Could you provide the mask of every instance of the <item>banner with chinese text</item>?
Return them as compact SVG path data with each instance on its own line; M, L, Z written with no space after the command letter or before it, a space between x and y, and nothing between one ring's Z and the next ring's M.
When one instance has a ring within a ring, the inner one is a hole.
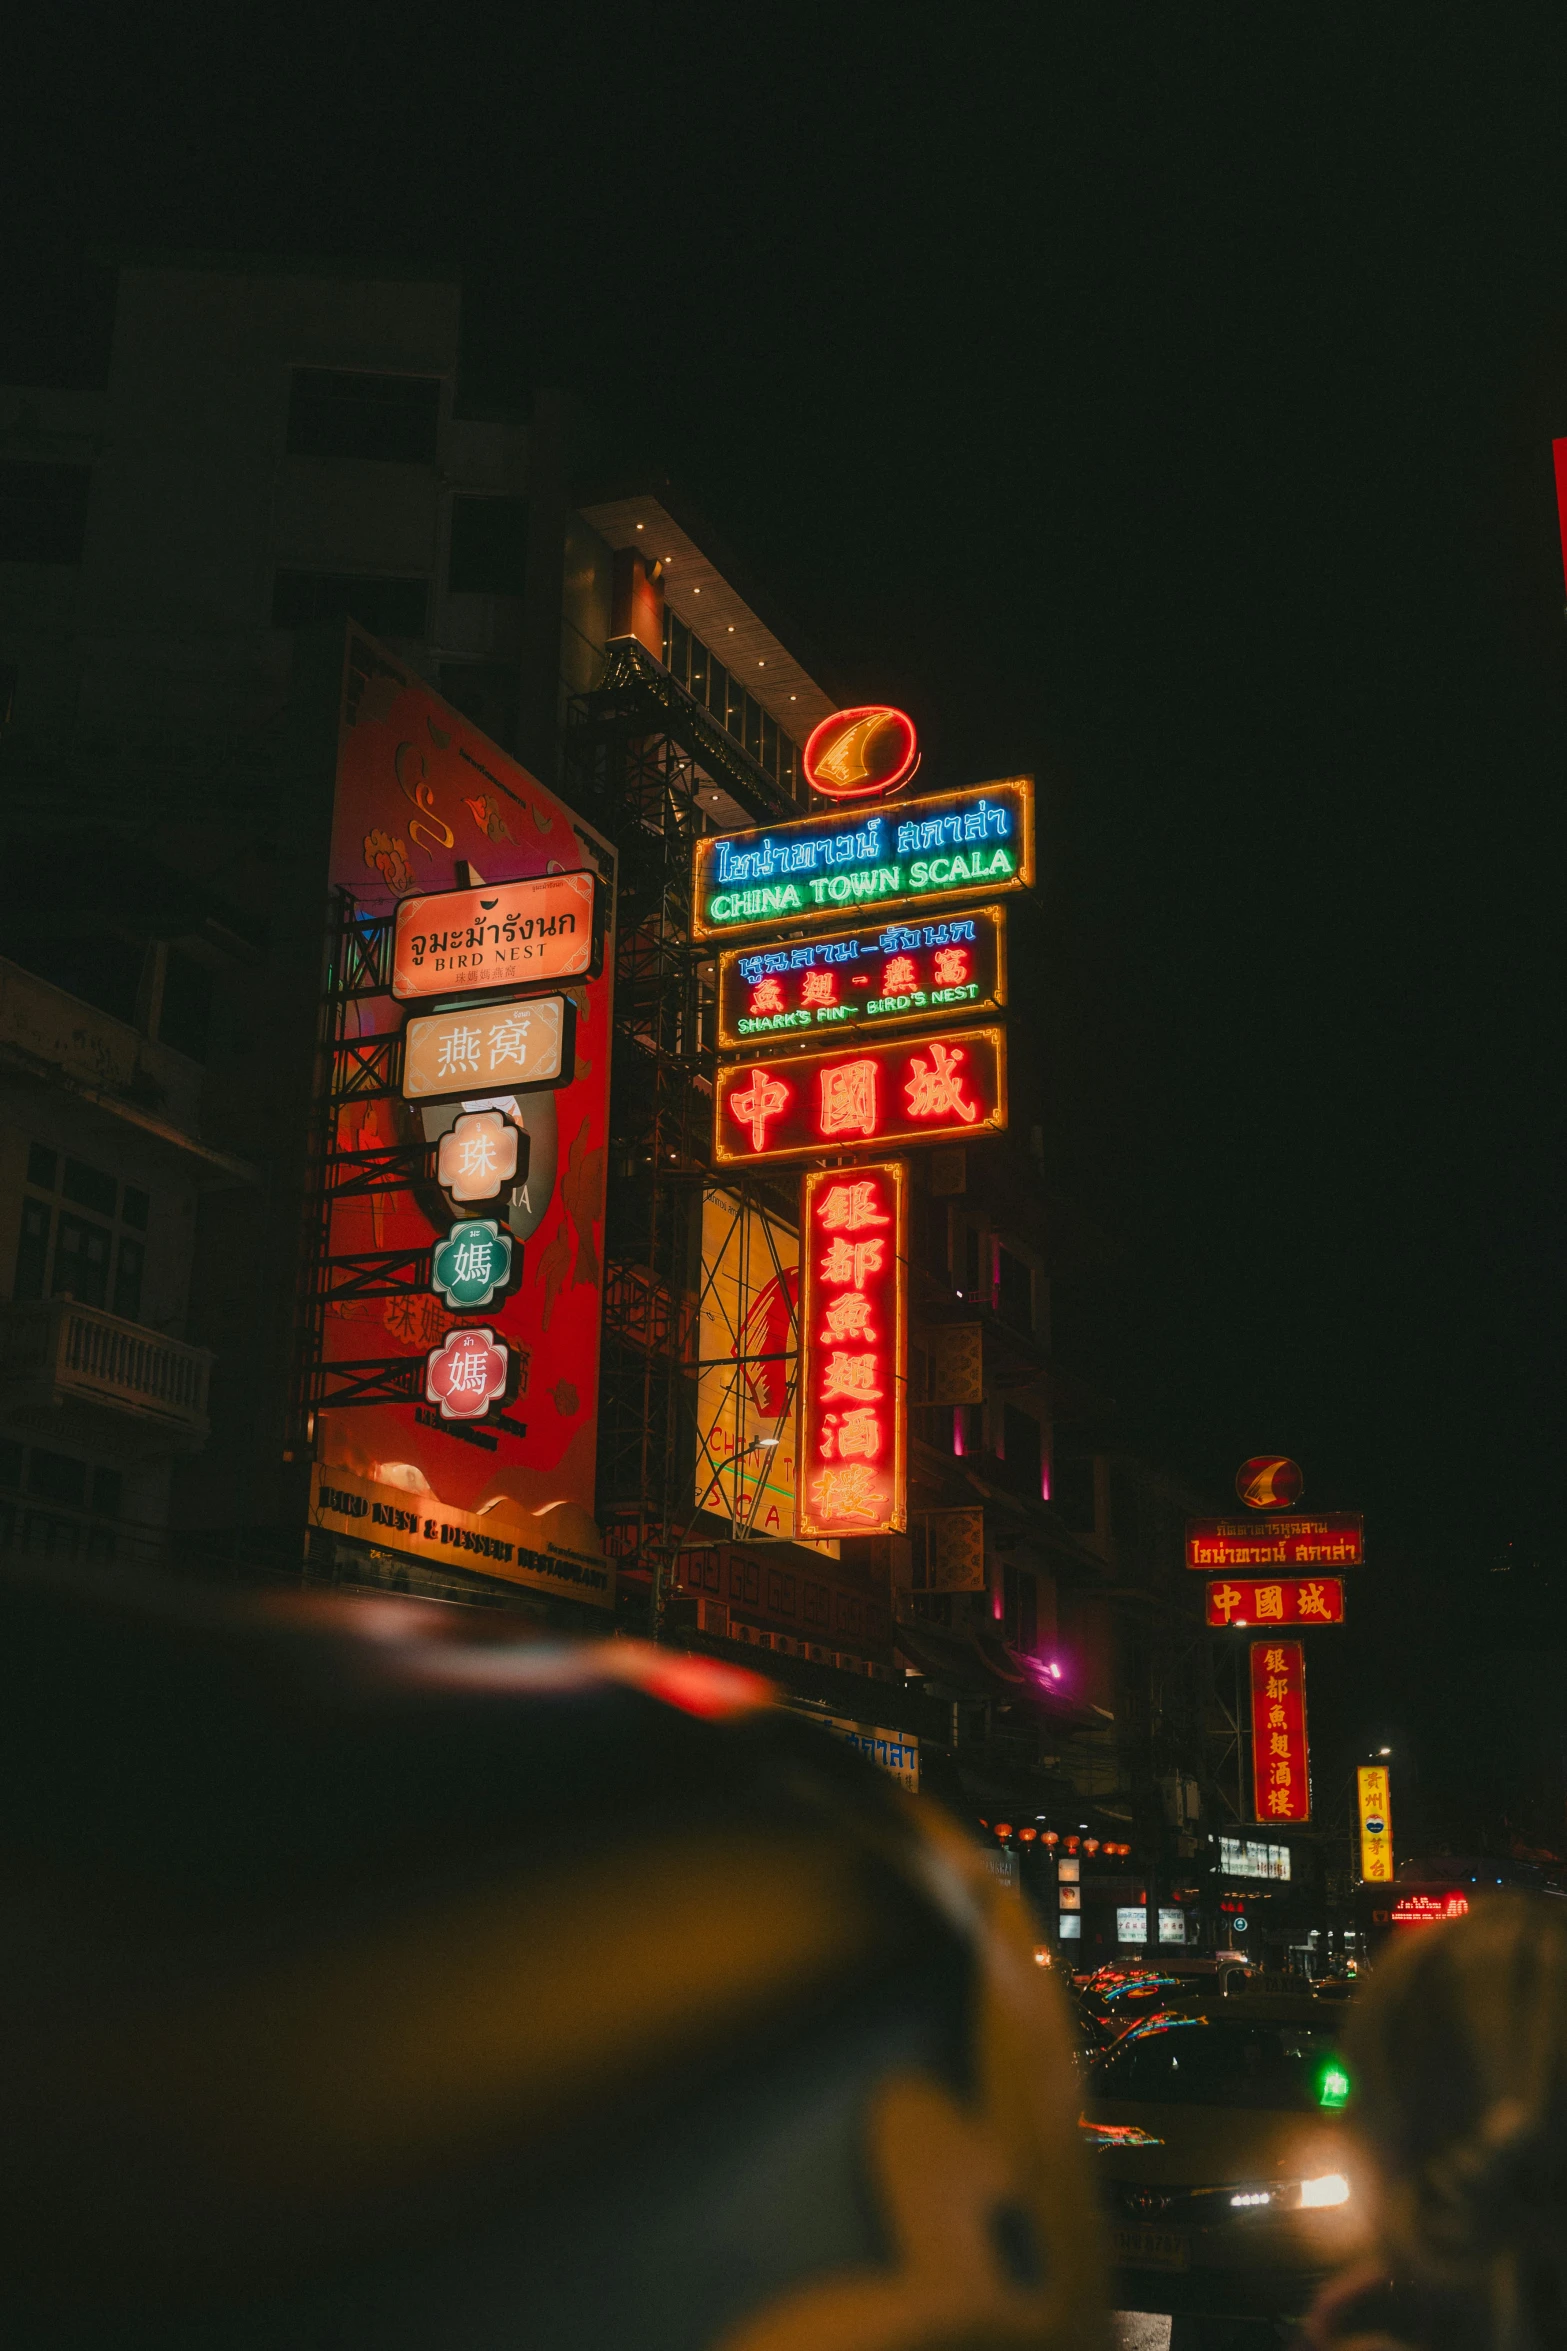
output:
M718 1046L724 1052L752 1050L763 1037L791 1043L814 1031L831 1033L972 1017L1005 1007L1004 908L982 907L968 913L878 924L866 929L723 952L718 957Z
M1368 1883L1391 1883L1395 1875L1391 1821L1390 1774L1386 1765L1361 1766L1357 1772L1357 1789L1362 1879Z
M1291 1579L1271 1583L1246 1580L1209 1582L1206 1593L1207 1623L1211 1626L1247 1626L1271 1622L1281 1624L1336 1624L1344 1621L1344 1586L1341 1578Z
M715 1157L724 1165L762 1162L869 1145L951 1141L1003 1130L1007 1122L1005 1033L997 1026L907 1036L896 1042L866 1041L846 1050L757 1057L719 1068L715 1080Z
M1275 1642L1259 1639L1251 1644L1251 1713L1254 1810L1258 1823L1302 1823L1310 1819L1309 1751L1307 1737L1304 1650L1299 1640Z
M902 1531L906 1524L907 1362L907 1169L897 1161L838 1170L812 1169L803 1178L801 1224L802 1255L800 1449L797 1525L801 1536L825 1537Z

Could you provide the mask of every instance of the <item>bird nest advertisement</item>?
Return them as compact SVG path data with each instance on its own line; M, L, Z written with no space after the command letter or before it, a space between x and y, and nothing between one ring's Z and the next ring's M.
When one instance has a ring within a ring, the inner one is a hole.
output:
M315 1379L314 1523L387 1549L608 1608L615 1582L593 1518L613 963L614 851L608 842L390 654L350 626L340 718L330 876L335 906L325 1031Z

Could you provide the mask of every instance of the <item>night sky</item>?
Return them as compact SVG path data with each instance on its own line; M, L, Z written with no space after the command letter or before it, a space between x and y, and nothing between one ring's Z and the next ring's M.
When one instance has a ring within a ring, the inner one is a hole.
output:
M1495 1745L1514 1648L1567 1650L1561 1490L1561 791L1567 739L1567 631L1548 442L1567 429L1567 23L1547 11L1343 10L848 11L661 9L505 10L137 14L88 57L67 24L2 93L12 343L59 331L89 242L436 258L465 274L472 381L573 382L603 418L606 452L668 468L817 647L834 691L904 703L919 719L932 782L1034 768L1047 792L1060 998L1052 1030L1059 1169L1125 1244L1123 1275L1092 1336L1111 1361L1125 1439L1221 1499L1242 1456L1278 1448L1304 1462L1309 1501L1366 1509L1371 1553L1334 1673L1345 1737L1398 1744L1437 1831L1496 1826L1542 1775ZM1561 1740L1555 1663L1536 1669L1527 1736Z

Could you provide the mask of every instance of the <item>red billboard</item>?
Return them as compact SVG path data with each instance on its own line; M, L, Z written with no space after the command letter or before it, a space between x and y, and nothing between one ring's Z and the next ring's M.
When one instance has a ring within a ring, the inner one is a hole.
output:
M866 1040L833 1052L750 1058L718 1069L715 1081L715 1157L722 1165L766 1161L859 1147L959 1140L1006 1128L1005 1032L993 1027L917 1034L894 1043Z
M386 1084L339 1090L328 1170L314 1515L386 1547L435 1556L468 1553L465 1564L608 1606L614 1597L593 1517L613 954L601 952L594 923L613 907L614 853L608 842L399 661L350 627L340 719L329 883L363 915L388 925L379 996L360 988L337 1004L339 1065L372 1065L376 1039L395 1039L411 1020L394 994L393 939L410 994L455 996L482 985L490 1008L470 1024L487 1039L467 1096L406 1100L393 1061ZM508 1238L501 1288L482 1309L484 1332L456 1342L474 1319L433 1285L432 1250L472 1227ZM505 1059L490 1031L498 991L543 1022L567 999L570 1059L552 1088L521 1058ZM476 933L474 948L451 944L458 918ZM473 954L479 961L433 973L432 961ZM472 1380L486 1390L482 1415L471 1414ZM334 1394L374 1398L333 1408Z
M907 1362L907 1168L895 1161L840 1170L812 1169L803 1177L801 1214L802 1258L800 1432L796 1527L801 1536L824 1538L898 1531L906 1526Z
M1310 1819L1310 1784L1306 1713L1304 1648L1299 1641L1254 1641L1251 1646L1251 1713L1254 1814L1259 1824L1302 1823Z
M1211 1626L1245 1626L1265 1624L1335 1624L1344 1621L1344 1586L1341 1578L1262 1581L1246 1579L1210 1581L1206 1595L1207 1623Z
M1203 1519L1186 1522L1186 1567L1191 1570L1231 1574L1253 1569L1339 1568L1363 1564L1363 1522L1360 1513L1323 1512L1270 1517L1266 1520Z

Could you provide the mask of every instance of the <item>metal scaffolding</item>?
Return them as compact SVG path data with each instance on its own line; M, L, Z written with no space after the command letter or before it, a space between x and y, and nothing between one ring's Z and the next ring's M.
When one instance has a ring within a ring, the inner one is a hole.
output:
M692 852L700 834L719 825L765 822L794 812L786 795L635 639L612 643L603 683L567 705L562 788L568 801L615 842L619 863L597 1514L623 1573L648 1577L650 1627L659 1631L669 1567L695 1509L697 1358L695 1308L701 1281L701 1194L711 1178L712 1056L702 967L711 956L691 939ZM725 1189L743 1189L726 1173Z

